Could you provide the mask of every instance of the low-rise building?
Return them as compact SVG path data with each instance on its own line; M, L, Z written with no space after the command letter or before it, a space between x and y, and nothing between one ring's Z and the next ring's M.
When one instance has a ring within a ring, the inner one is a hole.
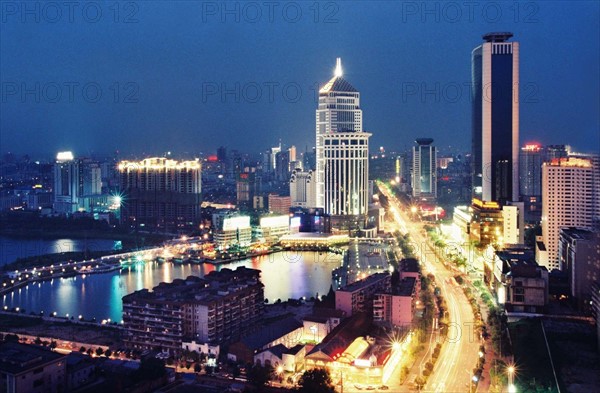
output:
M412 322L417 300L418 302L417 283L416 277L406 277L399 282L396 286L393 286L391 291L386 293L377 293L374 298L373 303L373 320L377 322L390 324L395 327L410 327Z
M250 223L250 217L231 210L222 210L215 213L212 218L213 234L213 238L215 246L218 250L225 250L234 247L244 248L250 245L252 240L252 229Z
M277 243L281 237L290 234L290 217L287 215L270 216L260 217L259 226L254 229L256 239L261 240L267 243Z
M0 392L13 393L57 393L66 391L67 387L67 364L65 355L38 346L15 343L5 343L0 345Z
M291 348L301 343L303 336L303 324L293 317L289 317L260 327L253 333L244 336L237 342L230 345L228 355L230 359L236 361L253 362L256 354L261 351L282 344L287 348Z
M546 268L537 264L532 250L522 249L507 249L495 253L495 263L493 288L497 294L498 302L504 305L505 309L510 312L526 312L539 313L544 312L548 303L549 295L549 279L548 272Z
M336 309L345 312L346 316L350 316L357 312L371 312L374 297L376 293L390 291L391 277L387 271L381 273L377 273L339 289L335 293Z
M289 348L282 344L280 344L268 348L254 355L254 364L269 366L271 366L277 371L280 366L283 371L292 372L296 372L300 370L303 365L306 348L303 344L299 344L293 347Z

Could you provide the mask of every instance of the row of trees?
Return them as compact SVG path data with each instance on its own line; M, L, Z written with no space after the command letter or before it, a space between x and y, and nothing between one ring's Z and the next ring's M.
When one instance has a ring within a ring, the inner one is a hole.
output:
M323 368L316 368L303 373L298 382L298 386L294 391L298 393L335 393L335 388L332 382L331 376L327 370ZM274 369L270 366L254 365L248 369L247 374L248 381L250 386L245 390L249 393L259 393L265 391L265 386L273 379L277 376Z

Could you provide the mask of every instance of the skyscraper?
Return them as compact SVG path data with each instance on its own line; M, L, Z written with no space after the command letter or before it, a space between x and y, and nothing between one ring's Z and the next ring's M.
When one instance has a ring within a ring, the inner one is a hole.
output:
M484 34L483 38L486 42L472 50L472 142L473 164L473 196L484 201L495 201L503 205L508 201L517 201L519 189L518 167L519 137L519 42L507 42L514 34L501 32Z
M541 199L541 176L542 164L544 161L544 150L539 144L526 144L521 150L519 158L519 192L521 199L524 203L525 209L525 216L527 221L532 221L539 222L541 215L542 200Z
M593 190L592 181L593 177L592 164L589 159L567 157L569 158L557 158L542 165L542 235L536 240L536 261L541 265L546 266L549 271L560 268L558 251L560 229L567 227L591 228L593 216Z
M366 215L368 206L368 145L370 134L362 131L362 111L360 107L360 93L342 77L341 61L338 57L333 78L320 89L318 108L316 112L316 140L317 168L316 207L323 207L326 213L343 220Z
M420 198L435 199L437 196L437 177L436 173L437 159L437 151L435 147L431 145L434 139L428 138L420 138L416 140L417 146L413 146L412 186L412 196L415 198Z
M85 202L86 197L99 196L102 192L102 187L101 168L97 162L85 158L75 159L72 152L59 152L57 156L54 168L54 202L53 207L56 212L62 214L71 214L84 209L91 204Z

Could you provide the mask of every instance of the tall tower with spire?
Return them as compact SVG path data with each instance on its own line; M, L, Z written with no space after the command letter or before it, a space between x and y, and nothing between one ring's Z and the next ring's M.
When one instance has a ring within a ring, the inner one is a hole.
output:
M362 119L362 111L360 107L360 93L348 82L343 77L341 59L337 58L334 76L319 91L319 103L316 112L316 158L317 164L316 183L316 204L332 216L332 224L336 221L343 223L360 223L362 218L367 215L368 205L368 163L369 155L368 144L371 134L363 132Z

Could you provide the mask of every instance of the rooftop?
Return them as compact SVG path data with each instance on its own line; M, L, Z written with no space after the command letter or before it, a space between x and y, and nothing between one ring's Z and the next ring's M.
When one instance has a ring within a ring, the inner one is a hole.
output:
M509 32L491 32L489 33L485 34L481 37L487 42L504 42L513 37L513 33Z
M273 341L274 341L295 330L303 327L303 325L295 318L291 316L281 320L276 321L267 325L262 326L258 332L243 337L240 341L246 345L249 348L256 350L261 348Z
M413 277L406 277L400 281L397 286L392 289L392 294L398 296L411 296L414 292L416 284L416 279Z
M561 235L567 236L572 240L584 240L591 241L596 237L600 236L600 232L579 228L572 227L568 228L561 228Z
M338 289L338 291L345 292L354 292L372 285L391 276L388 272L379 272L381 273L376 273L369 276L361 280L352 283L342 288Z
M15 343L5 343L0 346L0 372L14 375L22 373L49 363L64 359L66 356L50 350L38 346Z

